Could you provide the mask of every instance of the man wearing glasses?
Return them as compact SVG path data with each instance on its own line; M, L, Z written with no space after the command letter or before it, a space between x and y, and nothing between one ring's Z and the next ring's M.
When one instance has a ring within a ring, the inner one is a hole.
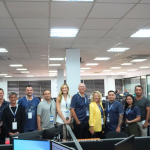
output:
M78 93L73 96L70 107L71 112L72 116L74 119L74 133L77 139L89 138L89 126L88 122L89 118L89 102L87 96L83 93L85 93L86 88L85 84L81 83L80 83L78 87L79 91Z

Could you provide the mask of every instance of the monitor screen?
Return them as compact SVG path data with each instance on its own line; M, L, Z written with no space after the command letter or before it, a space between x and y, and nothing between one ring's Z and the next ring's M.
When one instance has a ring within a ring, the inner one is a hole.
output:
M50 141L46 141L32 140L26 140L14 139L13 150L50 150Z
M115 145L115 150L135 150L134 140L134 136L133 135L129 137L124 140L123 140L120 142L116 144Z

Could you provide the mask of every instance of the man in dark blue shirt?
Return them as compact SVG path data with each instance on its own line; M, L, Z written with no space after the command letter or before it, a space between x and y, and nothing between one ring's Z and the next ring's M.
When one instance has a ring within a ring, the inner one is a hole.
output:
M129 95L129 91L128 93L127 89L125 89L124 96L125 96Z
M4 110L9 104L8 102L4 100L4 91L1 87L0 90L0 145L2 143L3 145L5 141L4 132L3 124L2 119L3 112Z
M74 132L77 139L89 138L89 126L88 122L89 118L89 104L88 99L86 95L84 93L86 89L86 88L85 84L81 83L78 88L79 89L79 93L75 94L72 99L70 107L71 109L71 113L74 119Z
M23 106L25 108L26 118L24 129L24 132L28 132L37 131L37 107L40 102L39 99L33 96L33 90L31 85L28 85L26 88L26 96L25 96L20 99L19 98L18 104Z
M109 91L108 93L108 97L109 101L106 104L106 114L105 112L106 116L106 133L108 133L110 131L114 131L119 132L121 131L121 127L123 120L123 116L124 112L122 104L116 100L115 101L116 96L114 91Z

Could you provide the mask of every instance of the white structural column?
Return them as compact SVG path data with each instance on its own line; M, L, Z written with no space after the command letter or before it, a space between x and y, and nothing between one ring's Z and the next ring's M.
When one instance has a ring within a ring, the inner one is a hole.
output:
M4 98L7 102L8 98L8 90L7 86L8 88L8 83L7 82L4 78L0 78L0 89L1 87L4 91Z
M69 91L70 95L73 95L77 93L78 91L78 85L79 85L81 81L80 80L80 49L66 49L66 81L69 87Z
M60 88L63 83L64 85L64 70L63 69L59 69L58 71L57 69L57 91L59 95Z

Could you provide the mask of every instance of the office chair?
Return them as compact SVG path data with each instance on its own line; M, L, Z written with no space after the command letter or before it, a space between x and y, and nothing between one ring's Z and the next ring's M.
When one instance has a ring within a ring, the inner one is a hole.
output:
M109 138L121 138L128 137L128 135L122 132L111 131L107 133L106 138L106 139Z

